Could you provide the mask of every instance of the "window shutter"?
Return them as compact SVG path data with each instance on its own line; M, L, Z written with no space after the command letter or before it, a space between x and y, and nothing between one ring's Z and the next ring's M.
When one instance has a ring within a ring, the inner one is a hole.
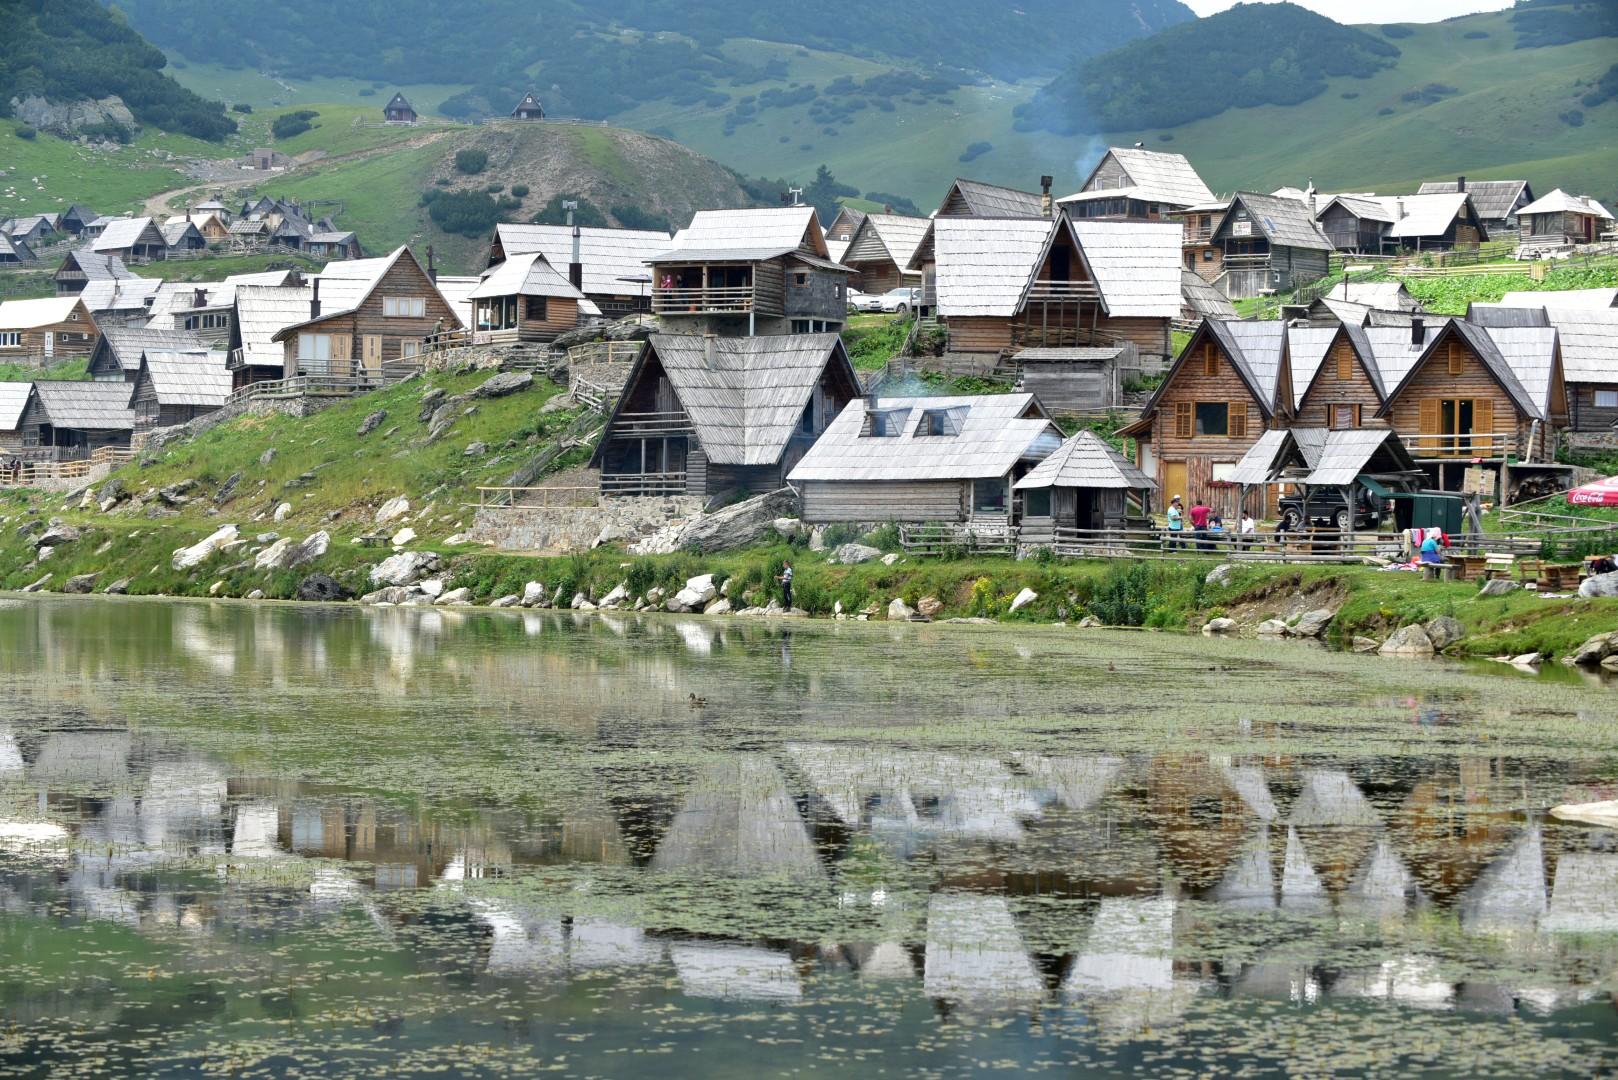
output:
M1177 438L1191 438L1194 432L1193 419L1193 404L1189 402L1176 402L1175 407L1175 434Z
M1473 401L1473 432L1486 436L1494 432L1494 403L1492 399L1478 399ZM1494 440L1490 438L1476 438L1472 440L1473 456L1488 457L1494 454Z
M1353 357L1352 350L1345 346L1339 346L1337 357L1337 379L1341 381L1351 380L1353 376Z
M1219 372L1219 362L1218 353L1213 345L1209 343L1204 345L1204 375L1210 377L1217 376Z
M1450 376L1458 376L1463 373L1464 363L1464 352L1457 342L1451 341L1448 345L1448 368Z
M1352 426L1357 429L1362 426L1362 405L1357 403L1352 406Z
M1419 433L1423 436L1436 436L1439 432L1440 403L1438 398L1424 398L1419 401ZM1418 444L1422 450L1437 450L1438 439L1423 437Z
M1247 403L1239 401L1228 402L1227 437L1232 438L1245 438L1247 434Z

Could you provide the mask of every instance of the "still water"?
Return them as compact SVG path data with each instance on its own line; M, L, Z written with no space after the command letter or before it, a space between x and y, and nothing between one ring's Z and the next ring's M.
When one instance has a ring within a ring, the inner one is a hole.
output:
M1546 807L1618 791L1618 696L1600 687L1250 643L1050 629L760 623L529 613L44 599L0 605L0 1073L37 1076L557 1075L598 1076L1279 1074L1592 1075L1618 1067L1618 833L1547 818Z

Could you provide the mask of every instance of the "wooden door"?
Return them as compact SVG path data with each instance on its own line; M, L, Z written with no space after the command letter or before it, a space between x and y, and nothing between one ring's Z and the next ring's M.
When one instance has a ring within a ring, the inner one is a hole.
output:
M1165 462L1160 465L1162 478L1161 487L1161 504L1165 510L1174 496L1178 495L1189 505L1187 464L1183 462Z
M43 335L43 354L45 358L51 358L54 354L54 333L51 331L45 331Z
M367 334L362 337L362 361L365 375L379 375L382 367L382 336Z

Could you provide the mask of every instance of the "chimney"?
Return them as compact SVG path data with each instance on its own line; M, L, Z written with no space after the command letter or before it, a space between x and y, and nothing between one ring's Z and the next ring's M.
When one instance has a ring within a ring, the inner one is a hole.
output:
M571 260L569 264L569 281L574 287L582 292L581 230L579 226L575 224L572 230L572 243Z
M1418 317L1411 320L1411 344L1418 347L1424 344L1425 334L1424 320Z
M1395 200L1396 206L1396 220L1402 220L1406 215L1404 201L1402 197Z
M1041 199L1041 207L1042 215L1048 218L1052 216L1053 206L1051 191L1053 177L1049 175L1041 175L1040 180L1042 192Z
M319 289L320 279L316 276L312 281L313 290L310 305L310 320L318 319L321 312L321 304L319 296Z
M1464 193L1467 191L1466 178L1464 175L1457 177L1457 193Z
M712 371L715 367L715 357L714 353L716 340L716 335L712 332L705 332L703 336L704 340L703 344L705 367Z
M427 273L430 280L436 285L438 278L438 272L434 264L434 248L430 245L426 248L427 260Z

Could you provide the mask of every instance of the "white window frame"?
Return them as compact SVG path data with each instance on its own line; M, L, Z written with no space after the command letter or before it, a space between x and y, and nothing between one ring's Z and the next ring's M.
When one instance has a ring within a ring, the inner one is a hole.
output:
M0 331L0 348L22 348L22 336L20 331Z
M297 356L298 361L313 360L329 362L332 358L332 335L328 334L301 333L298 335ZM325 355L320 355L323 347ZM313 353L309 350L313 345Z
M425 306L426 300L425 296L383 296L383 314L385 318L425 318L426 314Z
M1597 408L1618 408L1618 390L1604 390L1598 389L1593 392L1593 406Z

